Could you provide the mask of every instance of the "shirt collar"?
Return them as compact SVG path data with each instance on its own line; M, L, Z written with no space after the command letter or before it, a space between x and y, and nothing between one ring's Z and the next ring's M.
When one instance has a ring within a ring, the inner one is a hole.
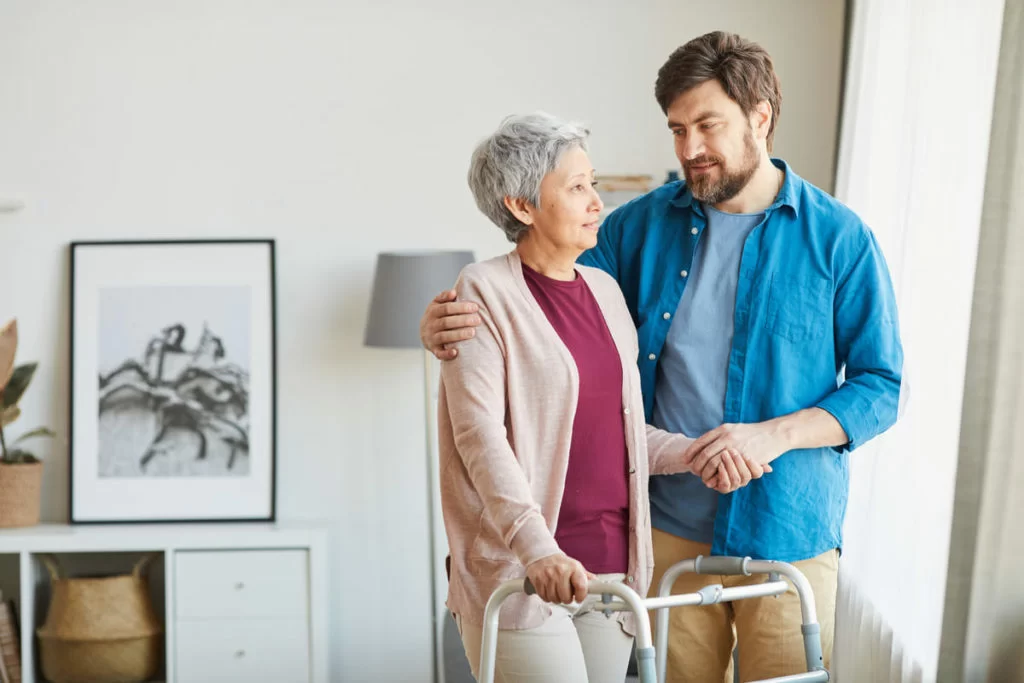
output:
M784 160L777 158L771 158L773 165L784 171L785 175L782 187L773 203L765 211L772 211L782 206L789 206L797 217L799 215L800 205L800 187L803 181L789 166ZM673 206L690 209L703 216L704 212L700 202L694 197L684 180L680 185L676 195L670 202Z

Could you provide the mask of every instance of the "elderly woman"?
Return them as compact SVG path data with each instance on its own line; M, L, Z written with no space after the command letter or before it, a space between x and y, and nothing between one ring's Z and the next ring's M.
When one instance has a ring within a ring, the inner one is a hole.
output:
M500 615L496 675L502 682L571 683L623 682L628 665L634 630L633 615L590 613L575 619L563 604L584 599L589 578L623 582L645 596L653 566L647 491L649 473L686 472L681 456L692 440L646 426L637 365L638 347L635 328L616 281L600 270L576 265L576 258L596 244L601 206L586 148L587 130L546 115L508 117L473 153L468 181L478 207L516 246L509 254L466 267L455 286L459 299L477 303L480 322L472 338L460 344L458 357L442 364L438 419L443 510L451 557L448 607L453 612L474 673L479 665L483 609L492 591L504 580L528 576L537 588L537 596L517 595L507 600ZM729 485L724 460L718 476Z

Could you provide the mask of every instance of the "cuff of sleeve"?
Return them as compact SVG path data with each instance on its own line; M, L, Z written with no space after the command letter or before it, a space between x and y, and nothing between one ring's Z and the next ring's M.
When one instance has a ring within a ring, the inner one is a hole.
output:
M846 416L846 411L842 399L835 394L832 394L821 401L816 406L832 415L840 425L849 440L845 444L832 448L839 453L847 453L855 449L860 445L855 433L853 426Z
M561 551L552 534L547 527L541 515L537 514L529 519L519 530L511 540L510 547L524 567L539 559L560 553Z

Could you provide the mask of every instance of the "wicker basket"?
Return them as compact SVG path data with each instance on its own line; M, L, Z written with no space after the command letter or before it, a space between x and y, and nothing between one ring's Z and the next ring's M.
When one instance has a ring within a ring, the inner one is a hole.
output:
M43 466L42 462L12 464L8 463L0 464L0 527L4 528L27 527L37 525L40 520L40 507Z
M42 672L46 680L55 683L136 683L150 679L158 673L162 652L162 626L153 609L142 572L154 555L145 555L135 566L131 574L96 578L62 578L55 558L41 557L51 576L52 596L45 623L38 631Z

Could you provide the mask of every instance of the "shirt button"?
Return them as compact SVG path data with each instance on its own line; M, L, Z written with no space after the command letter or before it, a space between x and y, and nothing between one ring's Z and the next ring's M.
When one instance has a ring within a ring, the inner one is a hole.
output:
M698 228L696 227L692 227L691 232L692 235L697 235L699 232Z
M650 353L652 354L649 354L648 359L653 361L654 360L656 359L656 355L654 353Z
M666 320L670 319L671 318L671 314L669 312L665 312L662 317Z
M688 275L688 271L686 270L682 270L680 273L681 277L686 278Z

